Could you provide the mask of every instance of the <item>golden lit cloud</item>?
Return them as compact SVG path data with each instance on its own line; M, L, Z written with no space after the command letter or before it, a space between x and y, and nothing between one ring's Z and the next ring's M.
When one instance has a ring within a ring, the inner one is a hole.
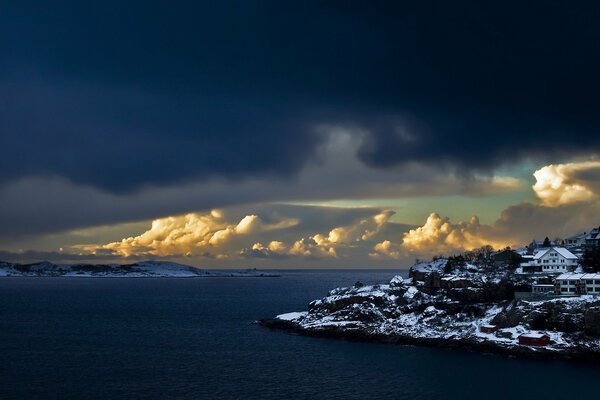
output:
M253 215L244 216L236 225L224 220L222 212L214 210L207 214L192 213L156 219L152 222L150 229L138 236L125 238L120 241L101 245L90 245L78 246L82 250L93 253L108 250L115 254L127 257L134 255L170 256L177 255L190 255L207 252L217 251L216 257L225 257L223 250L234 237L247 236L255 233L272 231L292 227L298 223L297 219L283 219L277 223L269 224L263 222L260 217ZM272 247L277 248L276 243L272 242Z
M241 249L240 254L244 256L266 257L273 256L285 256L329 258L338 258L340 255L340 250L355 247L361 243L369 240L379 233L389 220L394 213L388 210L384 210L370 217L363 218L350 225L338 226L331 229L327 234L317 233L313 235L296 240L289 247L279 241L271 241L266 247L261 243L255 243L251 248Z
M443 218L436 213L431 213L423 226L411 230L403 235L402 248L411 252L430 254L449 252L463 249L468 250L489 244L497 248L504 247L506 244L493 239L490 234L490 227L481 225L477 216L473 216L468 222L451 223L448 218Z
M369 253L369 256L376 259L388 257L389 258L397 259L401 258L403 254L400 250L400 246L391 242L390 240L384 240L383 242L377 243L374 247L373 252Z
M586 161L561 164L551 164L533 172L537 182L533 185L533 189L543 205L555 207L580 202L590 201L597 198L597 194L593 187L594 183L583 177L587 174L600 172L600 161Z
M356 245L357 243L367 241L379 233L394 213L390 210L386 210L369 218L362 219L351 225L335 227L327 235L317 234L307 239L306 238L296 241L290 250L290 254L306 256L321 256L338 257L338 248L349 247Z

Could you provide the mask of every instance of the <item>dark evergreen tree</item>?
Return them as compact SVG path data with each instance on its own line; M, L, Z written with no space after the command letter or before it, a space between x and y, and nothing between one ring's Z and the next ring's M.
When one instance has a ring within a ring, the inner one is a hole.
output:
M546 237L543 242L543 247L550 247L551 245L551 243L548 237Z

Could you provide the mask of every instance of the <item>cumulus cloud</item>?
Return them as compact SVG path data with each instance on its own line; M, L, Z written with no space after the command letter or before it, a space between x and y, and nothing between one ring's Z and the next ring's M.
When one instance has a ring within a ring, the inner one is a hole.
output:
M291 218L283 219L275 223L266 223L256 215L247 215L236 224L224 220L222 213L216 209L207 214L191 213L178 216L171 216L153 220L150 229L138 236L125 238L120 241L101 245L86 245L78 246L79 249L93 254L108 250L115 254L125 257L145 255L161 256L182 255L188 256L213 252L217 252L216 256L227 257L225 248L235 237L248 236L257 233L289 228L298 224L298 220Z
M362 219L353 224L346 226L338 226L329 231L328 235L322 234L316 234L309 238L304 238L295 242L290 250L290 254L308 256L321 256L338 257L338 248L345 248L355 246L360 242L368 241L378 234L387 223L394 213L388 210L382 212L369 218Z
M368 254L372 258L378 259L386 257L394 259L400 259L403 255L398 244L393 243L389 240L384 240L384 241L376 244L373 249L374 251Z
M330 229L328 233L318 233L296 240L289 246L279 241L271 241L267 247L260 243L256 243L250 248L246 248L241 250L240 254L245 257L259 257L263 258L272 257L285 257L289 256L311 258L338 258L345 255L345 251L354 247L359 247L365 242L371 241L388 224L389 220L394 213L388 210L384 210L374 215L360 219L348 225L338 226ZM341 249L344 253L340 254Z
M537 184L533 186L540 199L540 204L526 202L508 206L494 223L485 225L475 216L465 222L455 222L436 213L431 213L421 226L409 226L390 221L394 212L377 208L341 208L259 203L248 206L227 207L206 212L197 212L155 219L149 229L140 223L128 224L104 231L102 227L89 228L89 231L73 231L73 237L61 236L71 242L53 242L54 246L41 249L48 252L61 247L92 257L173 257L196 256L207 262L226 258L228 265L250 263L255 259L263 265L271 260L283 266L283 260L310 260L323 265L368 265L364 261L377 260L378 265L391 265L395 261L402 263L417 256L426 257L441 253L447 254L488 244L498 248L506 246L521 246L533 238L562 237L597 226L600 222L596 220L600 212L600 203L597 198L600 167L596 161L549 165L536 171ZM356 138L341 131L326 143L332 148L324 149L324 167L331 166L327 160L336 149L345 149ZM522 181L501 177L488 177L495 187L515 188ZM344 161L344 157L333 166L336 173L344 165L350 167L349 158ZM20 247L14 247L14 258L20 258ZM68 251L52 257L68 256ZM95 239L95 244L82 244ZM103 239L97 239L100 229ZM316 168L308 176L321 170ZM93 203L94 196L88 196Z
M279 241L272 241L265 246L262 243L258 242L254 244L251 248L245 248L240 251L240 256L247 258L286 258L287 254L287 246L283 242Z
M451 223L449 218L443 218L436 213L431 213L423 226L411 230L405 234L403 238L402 247L412 252L421 252L425 251L434 252L445 252L460 249L473 249L490 243L492 240L488 237L489 233L486 228L481 225L477 216L473 216L468 222Z
M548 206L553 207L594 200L598 199L598 184L600 181L600 161L588 161L559 164L552 164L541 168L535 171L534 175L536 182L533 186L534 191L542 204Z

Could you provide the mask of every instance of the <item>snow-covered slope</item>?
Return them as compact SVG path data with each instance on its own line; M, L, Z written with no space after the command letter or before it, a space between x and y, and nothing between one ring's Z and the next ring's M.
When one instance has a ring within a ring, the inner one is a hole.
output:
M0 277L19 276L26 276L30 277L43 276L88 277L174 277L179 278L202 277L274 277L278 275L259 271L255 269L249 269L238 271L209 271L182 264L162 261L146 261L123 265L115 264L55 264L44 261L39 263L29 264L19 264L0 262Z

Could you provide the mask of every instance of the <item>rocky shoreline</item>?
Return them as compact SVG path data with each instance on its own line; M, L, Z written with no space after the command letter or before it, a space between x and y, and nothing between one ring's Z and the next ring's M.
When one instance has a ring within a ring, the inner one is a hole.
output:
M388 284L365 286L358 282L354 287L334 289L326 296L309 304L308 311L290 313L257 322L264 327L306 336L320 337L403 345L424 346L510 356L554 360L560 359L600 363L600 297L591 296L522 300L514 300L514 292L527 286L527 279L514 275L509 267L489 269L476 264L454 265L446 259L413 265L409 280L396 275ZM525 343L524 337L544 337L547 343Z
M454 351L475 352L486 354L502 355L512 357L545 360L564 360L596 364L600 363L600 353L591 353L586 349L570 349L559 352L525 346L517 347L504 347L491 342L479 342L470 340L458 339L422 338L407 335L389 334L376 334L364 331L329 328L316 330L303 328L300 324L275 318L257 320L258 324L266 328L304 336L343 340L358 342L368 342L395 345L431 347Z

